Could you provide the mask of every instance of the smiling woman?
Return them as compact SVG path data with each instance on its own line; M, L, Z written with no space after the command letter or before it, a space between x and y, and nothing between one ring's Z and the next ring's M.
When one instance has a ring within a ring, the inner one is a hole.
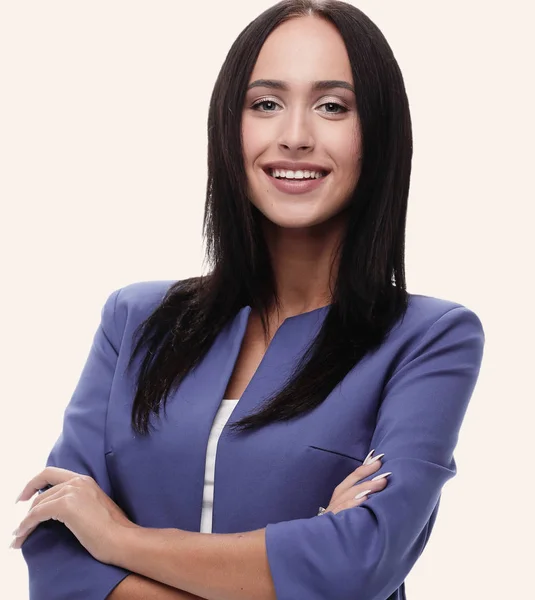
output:
M287 20L273 31L262 46L250 78L242 118L243 152L251 202L265 217L273 234L282 227L288 235L288 230L305 229L332 221L340 229L347 217L340 218L350 202L360 174L362 151L362 141L351 65L343 38L332 22L312 16ZM332 231L332 239L341 235Z
M412 154L411 119L402 76L389 45L375 25L356 7L333 0L285 0L268 9L245 28L232 46L213 89L208 122L208 175L204 225L211 273L181 281L136 282L114 291L106 302L82 376L64 415L63 431L48 458L47 467L26 485L22 500L42 489L17 532L14 547L20 547L28 564L32 600L179 598L225 600L403 600L405 579L426 545L437 515L443 485L457 472L453 455L462 421L479 374L484 344L483 326L475 313L455 301L407 293L404 268L405 227Z

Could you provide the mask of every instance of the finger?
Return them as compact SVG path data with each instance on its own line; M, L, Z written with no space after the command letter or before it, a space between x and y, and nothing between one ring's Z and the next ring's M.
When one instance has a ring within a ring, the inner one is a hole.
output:
M39 523L50 519L44 519L35 525L29 525L30 513L35 507L44 502L48 502L54 499L59 498L65 494L68 490L64 489L71 485L70 481L55 486L44 492L35 498L31 508L27 515L13 533L15 539L10 547L16 549L21 547L24 542L37 527Z
M12 543L11 542L10 548L16 549L20 549L23 544L25 541L31 534L36 528L37 527L33 527L23 535L15 538Z
M381 460L378 460L373 463L366 465L361 465L354 471L347 476L335 489L332 496L331 501L335 500L348 490L352 488L355 484L378 471L382 466Z
M359 506L369 499L370 496L373 495L373 491L368 489L363 492L365 495L358 498L356 497L343 503L335 508L336 513L341 512L339 511L345 510Z
M346 509L354 508L362 504L369 499L369 498L374 492L368 488L365 490L363 490L364 495L359 497L353 497L338 504L328 511L333 512L334 515Z
M75 477L63 483L61 483L51 487L45 491L35 497L29 510L30 511L34 508L39 504L43 502L47 501L54 497L66 487L75 485L76 480L77 478Z
M71 487L67 481L65 484L59 484L50 490L52 493L43 498L40 496L35 499L34 504L19 525L13 532L14 536L19 537L25 533L30 529L34 529L41 521L34 523L35 515L45 514L47 509L43 509L42 507L51 501L59 499L69 493Z
M65 482L81 474L69 470L56 467L47 467L40 473L30 480L26 485L15 502L29 500L36 492L49 485L53 486Z
M383 477L380 479L374 480L369 480L362 482L351 488L341 497L341 501L349 501L354 500L364 492L369 491L372 493L377 493L385 489L388 483L388 477Z
M63 501L64 493L58 492L55 497L46 502L40 504L31 510L23 520L17 529L13 534L16 538L25 538L29 535L30 531L36 528L40 523L51 519L63 522L65 517L64 503Z
M341 489L339 491L344 491L377 471L382 467L382 461L379 459L368 465L363 464L358 467L351 473L336 487Z
M388 484L388 477L392 473L383 473L381 478L374 481L370 480L361 483L351 488L345 492L329 505L335 509L339 506L355 506L360 504L366 499L369 494L365 494L364 500L355 497L366 491L370 491L370 493L377 493L385 489Z

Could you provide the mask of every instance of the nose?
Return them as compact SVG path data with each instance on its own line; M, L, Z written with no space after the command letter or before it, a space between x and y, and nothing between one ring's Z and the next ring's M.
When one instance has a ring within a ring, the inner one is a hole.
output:
M303 111L288 111L286 118L281 120L281 130L278 142L280 148L287 151L308 150L312 150L314 146L314 137L308 117Z

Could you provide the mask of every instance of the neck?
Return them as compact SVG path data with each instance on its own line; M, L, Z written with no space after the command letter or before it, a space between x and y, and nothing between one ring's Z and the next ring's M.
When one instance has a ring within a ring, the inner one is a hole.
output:
M340 217L315 227L296 229L282 228L266 221L264 229L273 268L279 302L278 318L282 319L313 310L330 304L332 300L331 290L334 285L338 266L336 255L337 247L343 233L344 222Z

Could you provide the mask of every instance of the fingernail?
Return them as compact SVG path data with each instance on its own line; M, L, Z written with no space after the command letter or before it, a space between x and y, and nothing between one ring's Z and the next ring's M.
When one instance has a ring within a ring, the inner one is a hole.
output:
M372 450L367 456L363 462L363 465L367 465L368 463L368 461L374 452L376 450Z
M368 464L371 464L375 462L384 456L384 453L381 454L376 456L370 460Z
M365 496L371 492L373 490L368 490L364 491L355 496L355 499L359 499Z
M19 537L20 533L19 534L19 530L18 528L16 529L12 532L13 537L14 536L15 537Z
M370 480L373 481L378 480L386 477L393 473L391 472L386 472L388 473L384 473L377 476Z
M18 503L21 498L22 494L22 491L18 496L15 502L16 503Z

